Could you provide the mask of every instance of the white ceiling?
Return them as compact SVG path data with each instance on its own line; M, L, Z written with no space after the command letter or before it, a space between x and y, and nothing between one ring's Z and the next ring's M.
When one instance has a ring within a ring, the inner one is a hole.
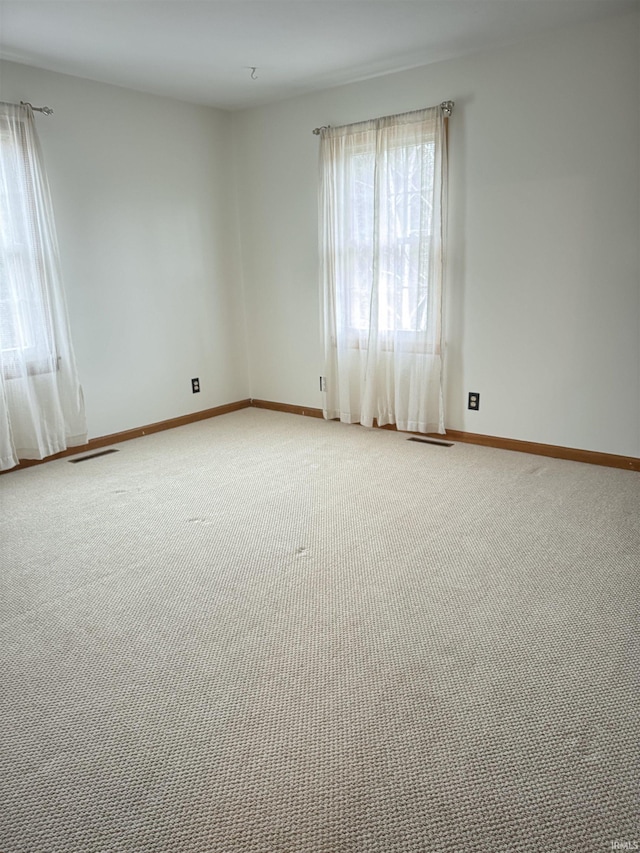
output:
M542 31L622 13L638 7L640 0L83 0L81 0L0 0L0 57L46 69L227 109L238 109L462 55L522 39ZM257 66L257 80L251 80L249 66Z

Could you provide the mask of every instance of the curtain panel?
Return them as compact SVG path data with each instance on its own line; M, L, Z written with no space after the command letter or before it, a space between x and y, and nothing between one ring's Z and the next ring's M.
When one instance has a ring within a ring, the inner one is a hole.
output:
M86 443L87 431L82 391L78 379L59 271L58 250L50 195L32 111L29 106L0 104L0 470L14 467L22 459L41 459L73 446Z
M320 253L326 388L323 411L325 418L369 426L395 424L400 430L444 433L442 381L442 304L447 182L445 124L441 107L427 109L336 128L322 128L320 135Z

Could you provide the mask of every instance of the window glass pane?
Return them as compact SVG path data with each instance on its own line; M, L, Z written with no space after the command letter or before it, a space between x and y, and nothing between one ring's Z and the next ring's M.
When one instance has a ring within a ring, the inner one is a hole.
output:
M431 190L434 178L435 144L428 143L392 146L385 159L383 176L376 174L374 151L353 154L347 167L350 178L348 193L350 206L346 214L347 251L350 255L344 268L355 272L348 286L349 322L353 330L364 331L369 327L373 276L374 240L378 240L378 324L381 331L418 331L426 329L427 319L430 243L432 228ZM381 200L378 223L374 222L375 196L376 190L385 197Z
M43 279L42 244L35 222L35 202L33 182L25 149L8 133L0 136L0 348L6 360L11 358L11 353L19 353L32 364L51 365L54 352Z

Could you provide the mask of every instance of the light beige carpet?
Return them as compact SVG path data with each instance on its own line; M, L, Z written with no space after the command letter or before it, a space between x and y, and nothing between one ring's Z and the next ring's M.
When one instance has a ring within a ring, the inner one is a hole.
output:
M168 853L216 851L228 853L429 853L433 851L610 851L614 844L640 845L639 474L465 445L447 449L411 442L399 434L251 409L119 445L117 453L75 464L62 460L0 477L1 536L0 647L1 684L0 851Z

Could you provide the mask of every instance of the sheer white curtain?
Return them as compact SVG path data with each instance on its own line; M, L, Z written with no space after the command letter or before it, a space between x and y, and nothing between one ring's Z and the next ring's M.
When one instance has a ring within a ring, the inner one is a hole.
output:
M65 304L58 269L58 251L51 203L32 111L28 106L0 104L0 469L12 468L21 459L41 459L65 449L86 442L87 432L83 400L70 338Z
M444 433L442 389L442 291L446 188L446 153L444 117L440 106L423 110L320 131L320 240L326 382L324 417L369 426L395 424L400 430Z

